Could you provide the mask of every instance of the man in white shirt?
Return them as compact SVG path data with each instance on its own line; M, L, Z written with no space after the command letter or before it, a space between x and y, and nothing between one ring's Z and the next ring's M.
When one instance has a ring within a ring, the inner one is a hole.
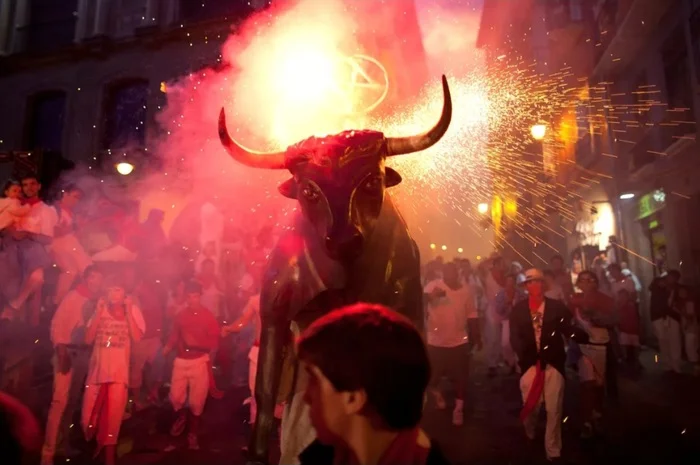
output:
M82 198L83 192L74 185L70 185L63 189L60 201L56 205L57 216L58 220L54 230L54 237L51 247L51 251L61 273L58 278L54 298L54 303L59 304L70 289L74 281L93 262L76 236L77 225L74 214L74 208Z
M451 262L443 266L443 278L431 281L424 287L424 293L428 301L427 323L426 327L428 351L431 361L433 376L431 384L437 407L442 410L446 407L444 398L436 387L442 376L449 376L456 384L456 400L453 412L453 425L462 426L464 419L464 402L469 371L470 353L469 341L467 333L467 323L469 318L476 318L477 312L473 296L469 288L461 282L457 265Z
M87 321L92 317L95 309L95 297L100 291L103 275L97 268L89 267L83 273L83 282L67 294L58 307L51 322L50 336L55 350L53 361L54 373L53 395L47 419L46 432L42 454L42 465L52 465L60 429L63 434L63 443L66 456L70 455L67 426L80 405L81 389L85 381L91 351L91 347L85 343L85 333ZM68 415L63 420L66 410Z
M50 266L50 259L47 248L51 244L54 234L54 228L57 222L57 214L55 209L45 204L39 197L41 185L35 175L26 175L21 181L24 196L23 203L31 206L31 210L24 220L19 234L23 234L20 254L24 277L18 294L5 305L1 318L7 318L11 319L17 316L20 310L27 300L32 297L28 311L28 322L35 327L39 324L39 316L41 305L41 292L44 281L44 268Z

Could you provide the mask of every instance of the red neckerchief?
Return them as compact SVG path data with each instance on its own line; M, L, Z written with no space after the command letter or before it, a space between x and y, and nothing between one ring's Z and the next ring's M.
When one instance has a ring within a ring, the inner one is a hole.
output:
M400 432L386 450L378 461L378 465L426 465L430 449L422 446L418 442L420 431L419 427L409 430ZM347 463L360 464L352 451L347 450L345 456L341 455L334 457L334 464ZM352 457L352 460L344 460L350 457Z
M89 289L84 283L80 283L75 289L76 292L87 299L91 299L93 296L92 292Z
M22 204L34 205L41 202L41 199L38 197L34 197L30 198L22 198L21 201Z

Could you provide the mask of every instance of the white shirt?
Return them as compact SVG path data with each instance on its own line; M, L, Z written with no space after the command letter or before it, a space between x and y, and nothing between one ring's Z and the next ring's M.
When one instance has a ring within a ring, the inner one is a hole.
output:
M31 206L30 212L22 223L22 230L25 231L46 236L53 238L54 234L54 228L58 221L58 215L55 209L41 201Z
M541 335L542 333L543 319L545 304L543 301L537 310L535 314L531 314L533 329L535 335L536 345L538 350L540 350Z
M467 319L471 317L477 317L477 312L472 294L468 286L463 286L455 290L446 285L443 280L433 280L425 286L424 293L429 294L435 289L439 289L445 292L445 296L432 300L429 305L427 319L427 343L432 346L439 347L455 347L468 342L467 329Z
M129 377L130 352L132 341L127 320L116 320L108 313L99 323L89 364L87 384L119 383L128 385ZM136 326L145 333L145 322L141 312L136 305L132 305L131 310Z
M75 290L71 290L63 299L60 303L51 321L50 336L53 345L66 344L85 345L85 335L87 322L92 318L95 310L95 306L93 301Z
M631 298L635 298L637 290L633 280L628 277L626 277L619 281L613 281L611 284L611 288L613 295L612 297L617 300L618 294L620 290L625 290L629 293Z

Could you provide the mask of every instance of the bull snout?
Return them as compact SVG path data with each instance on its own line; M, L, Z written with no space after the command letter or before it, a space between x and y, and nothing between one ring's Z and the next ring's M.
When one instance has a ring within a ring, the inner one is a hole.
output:
M325 244L330 257L339 261L351 261L357 258L361 254L364 240L362 235L357 229L352 229L337 235L335 234L329 234L325 239Z

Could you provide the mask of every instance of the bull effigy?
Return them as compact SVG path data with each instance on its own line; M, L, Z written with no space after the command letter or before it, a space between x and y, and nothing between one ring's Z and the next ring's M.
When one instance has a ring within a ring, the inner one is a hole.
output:
M337 307L362 301L383 304L408 317L420 328L424 326L423 304L418 247L410 235L405 222L385 189L401 183L400 173L385 165L386 158L425 150L439 141L448 129L453 113L448 81L442 76L444 103L439 121L425 134L406 137L386 137L383 133L369 130L350 130L326 137L310 137L278 153L257 153L245 149L231 138L226 126L225 111L221 110L218 129L221 142L233 159L250 167L289 170L293 177L279 186L281 195L297 200L301 208L292 228L280 239L268 262L263 281L260 306L262 327L255 396L258 408L249 448L249 460L254 463L268 463L269 438L274 424L274 409L278 400L287 402L282 422L281 463L295 463L300 452L313 441L314 435L302 397L305 381L303 372L297 370L293 359L292 336L302 331L316 319Z

